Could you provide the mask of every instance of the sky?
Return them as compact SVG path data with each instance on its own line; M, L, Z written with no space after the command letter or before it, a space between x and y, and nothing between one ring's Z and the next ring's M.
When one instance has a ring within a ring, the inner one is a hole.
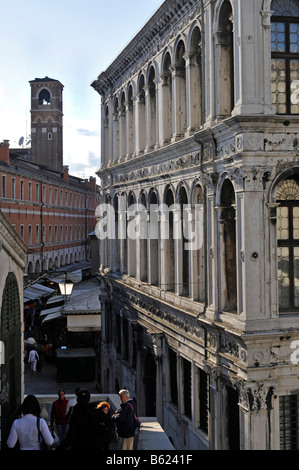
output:
M10 148L18 148L20 139L24 136L24 144L30 140L30 108L31 90L29 81L38 78L48 77L59 80L64 86L63 95L63 143L64 165L69 165L69 174L83 178L93 177L100 166L100 111L101 97L90 85L107 68L161 5L163 0L86 0L82 1L66 0L53 0L46 2L35 0L10 0L1 2L0 77L0 142L6 139L10 141Z

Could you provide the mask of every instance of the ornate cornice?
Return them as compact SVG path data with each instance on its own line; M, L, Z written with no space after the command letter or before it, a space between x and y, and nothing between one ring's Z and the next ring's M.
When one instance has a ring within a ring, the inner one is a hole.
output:
M162 48L186 26L194 16L198 2L195 0L166 0L158 9L150 19L115 60L91 85L99 94L103 96L110 93L111 89L124 77L128 78L128 72L131 71L130 75L134 75L141 67L141 62L145 63L157 54L161 48Z
M147 318L158 322L167 323L180 330L197 338L204 343L205 337L205 328L198 324L196 315L189 314L188 312L177 309L172 306L168 308L167 304L163 305L158 300L138 292L131 290L133 289L124 288L115 281L113 291L113 298L118 300L123 305L125 304L130 307L141 313L146 313Z
M172 174L178 171L198 166L201 161L201 156L200 152L193 152L193 153L182 156L163 162L149 166L139 168L130 172L117 173L111 177L110 181L106 179L103 180L103 187L108 186L137 181L139 181L153 177L159 177L162 175Z
M221 335L220 342L220 352L224 354L226 354L239 360L246 364L247 360L247 351L245 346L242 341L228 333L223 332Z
M240 366L247 364L247 352L246 347L241 339L218 328L212 327L193 314L181 309L160 301L153 297L137 291L133 288L123 285L116 280L114 282L110 279L113 285L113 299L122 305L134 310L142 315L146 315L147 320L152 321L158 328L168 325L184 334L190 335L190 339L197 341L203 346L209 350L212 355L222 353L226 358L235 363L237 358ZM139 319L133 318L137 321Z

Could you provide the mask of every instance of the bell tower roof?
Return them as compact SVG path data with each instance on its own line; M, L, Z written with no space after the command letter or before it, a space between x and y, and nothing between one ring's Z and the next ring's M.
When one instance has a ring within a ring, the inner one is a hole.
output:
M33 80L29 81L29 83L33 83L46 82L56 82L56 83L61 85L61 87L64 87L59 80L54 79L50 78L47 76L43 78L36 78Z

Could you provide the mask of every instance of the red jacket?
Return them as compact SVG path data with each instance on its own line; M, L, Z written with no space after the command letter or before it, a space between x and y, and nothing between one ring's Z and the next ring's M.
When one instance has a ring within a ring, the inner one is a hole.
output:
M57 424L66 424L66 409L68 401L65 397L63 400L59 399L58 399L53 403L51 413L51 426L53 426L54 422Z

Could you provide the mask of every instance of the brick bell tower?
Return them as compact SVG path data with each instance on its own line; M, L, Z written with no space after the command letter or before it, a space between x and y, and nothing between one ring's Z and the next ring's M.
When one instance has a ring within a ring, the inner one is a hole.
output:
M32 161L46 166L50 169L61 173L63 170L63 124L62 97L63 85L57 80L47 77L43 78L37 78L29 82L31 87L31 145Z

